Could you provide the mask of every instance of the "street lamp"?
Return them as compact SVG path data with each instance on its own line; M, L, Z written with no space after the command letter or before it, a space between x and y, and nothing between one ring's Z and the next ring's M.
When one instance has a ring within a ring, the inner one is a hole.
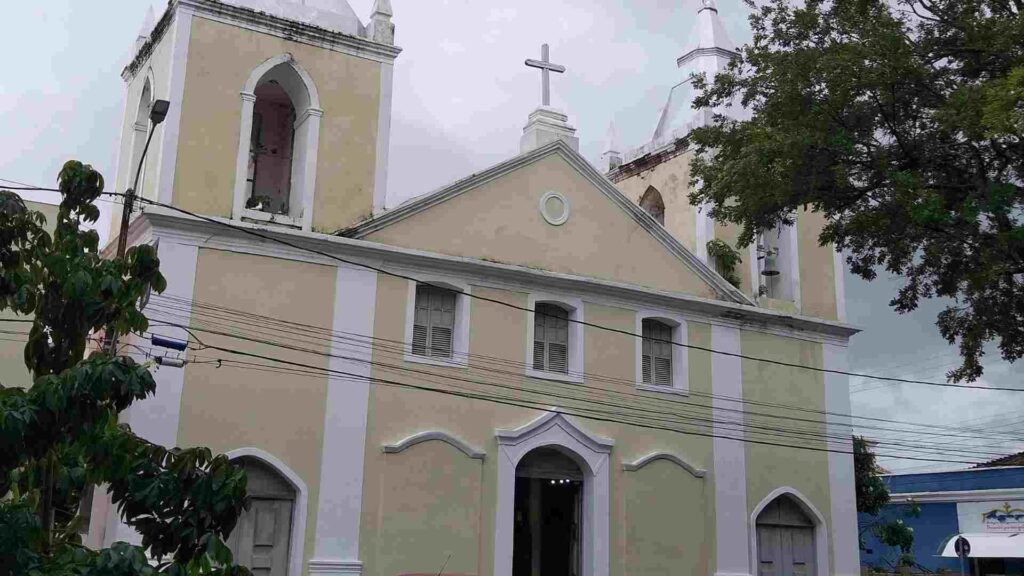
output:
M128 226L134 203L136 191L149 147L157 126L161 124L165 119L169 110L170 102L166 100L156 100L151 107L149 119L152 124L138 164L133 186L126 191L122 218L118 241L117 258L123 257L126 250Z
M130 218L135 198L135 192L138 186L146 155L157 126L165 120L171 103L166 100L155 100L151 107L149 117L152 126L150 130L138 164L133 186L127 190L125 194L124 205L118 240L117 258L123 258L126 251L127 238ZM111 327L107 342L111 354L115 353L117 345L117 333Z

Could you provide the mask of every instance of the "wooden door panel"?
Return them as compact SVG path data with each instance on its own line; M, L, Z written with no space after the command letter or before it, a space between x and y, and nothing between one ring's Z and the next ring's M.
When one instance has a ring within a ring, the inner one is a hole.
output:
M291 518L293 502L289 500L261 499L253 498L251 502L250 510L243 514L229 540L229 545L235 556L235 563L248 567L254 576L287 576Z

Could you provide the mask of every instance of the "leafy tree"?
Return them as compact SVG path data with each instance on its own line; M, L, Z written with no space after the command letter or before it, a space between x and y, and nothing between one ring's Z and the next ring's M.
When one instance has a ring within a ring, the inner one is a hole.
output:
M103 189L103 177L89 166L73 161L66 163L58 176L62 199L53 235L46 233L44 216L28 209L17 195L0 189L0 310L11 310L33 319L23 358L35 381L28 389L0 386L0 574L64 575L247 574L247 570L235 566L224 541L247 504L245 472L204 448L168 450L144 441L118 422L118 413L155 392L155 383L148 366L97 349L88 354L90 335L109 327L122 334L147 330L147 321L138 304L148 290L162 291L166 286L154 248L145 245L129 249L123 259L103 259L98 252L98 234L82 229L83 223L94 223L100 214L95 204ZM76 511L82 494L100 484L106 484L122 518L142 535L142 547L118 542L108 549L90 550L80 543L81 520ZM146 552L158 562L150 565Z
M866 549L864 538L869 532L882 544L899 550L899 555L892 567L914 564L911 552L914 540L913 529L904 522L904 517L915 517L919 515L919 506L912 502L907 505L896 507L893 511L885 508L891 503L890 491L880 476L882 472L871 449L870 443L862 437L854 437L853 444L857 511L861 514L860 543L861 550Z
M938 331L950 344L958 343L963 365L949 373L950 379L973 381L981 375L986 343L995 341L1003 359L1013 362L1024 354L1024 88L1024 2L1017 0L751 0L753 39L722 75L698 81L698 108L742 103L750 113L749 120L725 120L696 129L690 136L698 156L693 165L691 203L711 203L713 217L742 226L741 241L749 246L759 231L792 222L799 207L822 212L828 219L818 241L844 249L852 272L871 281L881 269L902 277L904 283L890 303L901 314L915 309L923 298L944 297L953 301L937 318Z

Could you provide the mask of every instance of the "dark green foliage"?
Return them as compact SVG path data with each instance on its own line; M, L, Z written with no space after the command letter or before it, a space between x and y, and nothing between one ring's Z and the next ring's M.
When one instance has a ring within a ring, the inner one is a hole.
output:
M717 263L717 267L723 278L735 287L739 288L741 282L739 277L736 272L736 266L743 262L740 253L726 242L720 239L715 239L708 242L706 245L708 256L713 259Z
M880 476L882 472L870 447L870 443L862 437L853 437L853 445L857 512L872 518L865 520L862 516L860 535L860 548L865 549L864 535L870 531L883 545L898 549L899 553L891 567L914 564L910 553L914 540L913 529L905 524L904 518L919 516L919 507L914 503L885 509L891 500L888 488Z
M44 230L44 217L28 209L17 195L0 190L0 310L12 310L33 319L24 358L34 380L30 389L0 387L0 574L65 575L248 574L244 568L235 567L224 541L247 504L245 472L205 448L168 450L140 439L117 420L119 412L154 393L156 384L148 368L130 358L96 350L86 357L90 336L110 326L120 333L144 332L149 324L137 306L146 293L166 288L155 250L150 245L130 248L123 259L101 259L96 232L81 230L82 223L96 221L99 213L95 203L104 187L101 174L78 162L67 162L58 178L63 199L52 236ZM109 549L94 551L80 543L81 518L76 515L81 495L99 484L106 484L123 519L142 534L142 548L119 542ZM146 551L160 563L152 567L147 561Z
M941 336L959 345L963 365L948 375L955 380L974 380L982 374L981 360L987 342L996 342L1002 357L1011 362L1024 355L1024 151L1024 5L1019 0L807 0L750 0L754 41L742 49L740 58L711 84L698 80L698 107L741 101L753 113L750 121L724 121L695 130L690 137L698 154L693 166L693 205L710 202L714 218L742 225L741 242L749 245L759 231L790 220L797 209L808 208L823 213L828 220L819 240L843 248L852 271L869 281L882 271L903 277L904 284L890 304L900 313L915 309L922 298L944 297L952 302L936 320Z

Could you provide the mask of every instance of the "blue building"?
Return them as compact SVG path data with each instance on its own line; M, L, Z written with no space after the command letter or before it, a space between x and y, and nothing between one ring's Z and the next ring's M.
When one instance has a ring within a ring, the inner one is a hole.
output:
M993 462L985 467L949 472L888 475L885 480L890 489L892 500L880 516L884 518L901 518L913 528L915 537L912 553L918 569L923 571L960 573L960 562L953 551L953 542L959 534L971 542L971 552L966 571L975 576L1024 576L1024 465L1008 465ZM867 549L861 551L861 565L890 570L899 556L899 550L880 544L869 529L875 518L862 515L859 519L861 530ZM917 517L905 517L911 500L919 505L920 513Z

